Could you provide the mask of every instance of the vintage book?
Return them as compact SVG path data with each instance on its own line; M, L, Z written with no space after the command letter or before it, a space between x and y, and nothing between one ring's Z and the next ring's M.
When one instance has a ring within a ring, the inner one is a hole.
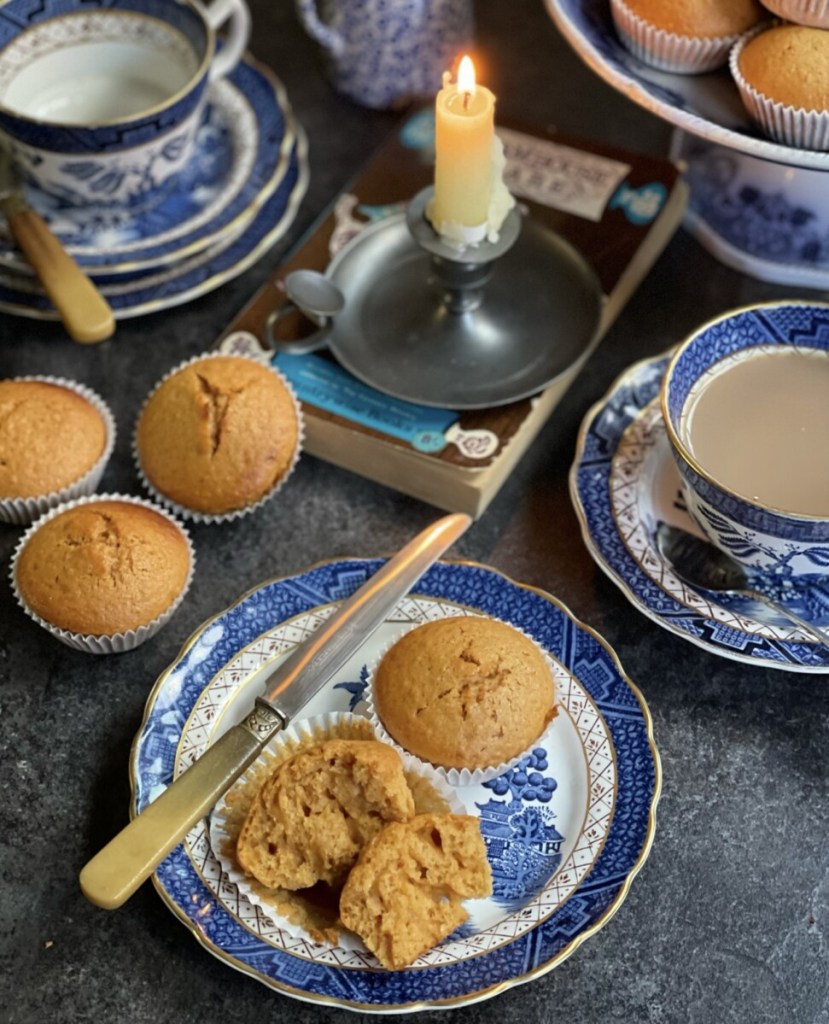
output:
M269 347L268 321L285 300L281 282L290 271L304 267L324 271L332 256L363 227L390 213L404 209L411 198L431 183L433 171L433 115L427 109L414 114L380 149L268 282L264 285L216 342L225 351L248 351L273 361L291 382L303 406L306 452L447 510L467 512L477 517L483 512L574 379L589 352L536 396L490 409L444 410L395 399L354 378L325 350L298 355L274 354ZM572 244L595 270L605 297L601 326L591 352L678 227L687 199L687 189L674 163L589 141L512 125L497 126L507 160L505 179L511 192L532 216Z

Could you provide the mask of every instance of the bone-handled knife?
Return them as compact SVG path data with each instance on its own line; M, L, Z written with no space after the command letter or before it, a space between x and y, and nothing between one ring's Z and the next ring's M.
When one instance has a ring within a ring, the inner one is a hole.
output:
M242 722L228 730L82 868L79 879L82 892L92 903L110 910L121 906L262 751L269 739L284 726L362 645L424 573L469 527L471 517L453 513L433 523L394 555L326 620L310 639L281 663L266 679L264 692Z

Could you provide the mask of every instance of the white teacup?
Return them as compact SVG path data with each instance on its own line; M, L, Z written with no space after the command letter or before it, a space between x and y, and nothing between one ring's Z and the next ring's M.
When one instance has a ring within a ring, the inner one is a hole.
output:
M165 194L191 154L209 82L230 72L241 57L250 35L250 16L245 0L217 0L207 9L194 0L118 0L114 7L101 0L45 0L34 9L24 0L8 0L0 29L0 126L22 175L44 190L72 205L97 205L130 209L150 206ZM216 30L227 26L225 46L217 49Z

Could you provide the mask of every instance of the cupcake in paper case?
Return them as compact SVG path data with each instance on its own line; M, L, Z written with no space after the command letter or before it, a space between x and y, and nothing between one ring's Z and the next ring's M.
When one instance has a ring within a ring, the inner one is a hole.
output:
M392 743L404 754L456 787L492 780L520 762L542 743L557 711L554 675L548 656L527 634L505 622L480 615L457 615L430 621L407 630L382 653L371 670L366 696L370 716L380 738Z
M275 496L296 467L303 441L303 424L300 406L287 380L275 369L249 356L212 353L189 359L165 376L147 398L138 417L133 442L134 457L144 485L157 500L185 519L210 523L226 521L251 513Z
M195 558L189 535L171 514L148 501L128 496L104 494L85 497L53 508L31 525L19 542L11 562L11 583L18 602L26 613L55 638L77 650L95 654L121 653L133 649L148 639L169 621L188 591L192 579Z
M116 433L113 417L107 405L94 391L77 382L49 376L27 376L0 380L0 521L21 525L29 524L49 509L80 496L92 493L98 485L113 449Z
M774 26L750 35L737 43L731 51L729 63L731 73L747 111L765 135L779 143L796 148L818 151L829 151L829 30L787 24Z
M811 27L829 29L829 0L762 0L763 5L772 13L788 22Z
M686 74L697 74L711 71L726 65L730 49L743 34L767 17L768 13L757 0L724 0L716 4L707 0L611 0L611 12L615 27L624 46L644 63L664 71Z
M407 820L417 813L466 813L450 788L407 766L393 748L378 741L371 722L350 713L331 713L294 722L270 742L262 754L216 805L210 817L210 843L229 883L253 906L258 908L281 930L297 938L356 947L357 939L344 933L338 910L338 894L363 845L387 823Z

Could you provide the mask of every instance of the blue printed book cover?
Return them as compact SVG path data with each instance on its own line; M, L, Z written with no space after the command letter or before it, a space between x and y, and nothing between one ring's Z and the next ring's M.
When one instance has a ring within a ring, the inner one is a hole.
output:
M277 352L274 345L274 323L279 322L280 339L300 340L315 329L306 318L279 315L286 301L283 279L297 268L325 271L332 259L360 232L384 218L405 211L412 197L431 184L434 166L434 121L431 109L411 115L372 158L298 247L217 340L222 350L246 352L273 363L291 383L304 411L305 451L445 509L481 515L576 376L585 359L578 360L535 395L491 408L447 409L396 398L356 378L329 351ZM521 126L497 125L506 158L505 182L524 212L558 234L584 257L598 278L603 295L603 312L596 344L677 229L687 202L687 189L676 166L670 161Z

